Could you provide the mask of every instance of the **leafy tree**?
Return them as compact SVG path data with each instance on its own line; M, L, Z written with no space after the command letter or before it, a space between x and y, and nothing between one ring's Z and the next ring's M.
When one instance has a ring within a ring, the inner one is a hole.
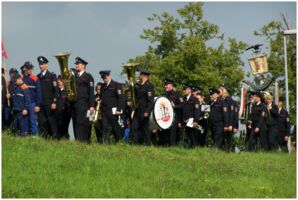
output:
M260 30L254 32L255 36L265 37L268 42L269 42L270 46L270 52L268 58L268 63L269 71L274 75L284 77L284 47L282 31L285 30L281 22L277 21L273 21L263 26ZM288 74L289 96L291 116L291 121L296 121L296 34L291 36L287 36L287 54ZM285 88L284 80L281 80L279 86L281 87L280 96L285 98L285 92L284 88Z
M245 43L236 41L234 38L228 38L228 44L225 44L224 35L219 33L219 27L204 20L202 7L203 3L200 2L196 3L190 3L177 10L179 17L175 18L166 12L160 15L154 14L147 19L151 22L157 22L157 26L151 29L145 29L140 37L149 41L151 44L145 54L136 57L129 60L129 62L140 62L142 67L148 68L151 72L151 80L155 86L158 95L163 94L163 89L162 84L163 78L171 78L178 84L178 90L181 90L181 84L187 81L202 88L206 94L209 87L218 87L221 83L225 83L232 91L233 94L239 92L240 84L244 77L243 64L240 58L240 53L244 50L247 45ZM210 40L219 40L221 44L217 47L207 47L206 42Z

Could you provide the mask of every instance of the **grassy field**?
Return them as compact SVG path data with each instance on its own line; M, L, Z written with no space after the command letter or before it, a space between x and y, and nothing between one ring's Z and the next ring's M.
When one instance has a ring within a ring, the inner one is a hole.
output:
M274 153L248 153L232 154L221 152L211 148L187 150L179 147L175 148L166 148L131 146L123 144L106 146L95 144L87 145L75 142L63 141L55 142L37 138L21 138L2 134L2 197L7 198L47 198L74 197L99 198L110 197L119 198L135 197L140 198L144 197L161 198L165 197L206 198L296 198L296 154Z

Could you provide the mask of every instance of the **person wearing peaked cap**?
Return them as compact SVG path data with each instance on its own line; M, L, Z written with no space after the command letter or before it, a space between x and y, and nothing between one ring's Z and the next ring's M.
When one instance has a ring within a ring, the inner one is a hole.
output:
M273 102L273 97L269 92L265 91L266 92L263 92L265 100L265 105L267 108L267 131L269 146L269 150L275 151L278 149L279 145L279 137L278 126L279 110L278 106Z
M90 143L91 133L91 126L89 122L89 118L88 117L94 113L94 105L95 101L94 96L94 80L91 74L86 72L86 66L88 62L77 56L75 62L77 71L76 76L77 94L76 101L70 103L71 116L73 121L75 139L82 142Z
M289 152L290 149L288 149L288 142L290 134L290 127L291 129L289 114L287 110L283 108L283 98L280 97L279 99L278 108L279 115L278 120L278 124L279 140L279 145L283 151L288 152Z
M83 59L79 57L76 57L75 62L76 65L81 64L86 65L89 63Z
M144 68L140 70L140 75L142 75L149 76L150 74L150 72L148 71L149 70Z
M174 119L172 125L170 129L164 130L158 132L159 137L159 141L162 141L163 145L176 146L179 138L178 123L181 116L181 112L183 100L183 98L179 92L175 91L174 90L174 81L170 79L164 79L164 85L165 93L162 95L169 99L172 105L175 115L174 114Z
M17 72L17 69L16 68L12 68L9 70L9 74L14 74L12 73Z
M38 114L38 119L39 131L43 137L47 138L58 139L60 138L58 131L56 116L55 112L57 107L57 100L59 95L59 91L57 82L57 78L55 74L54 74L48 70L48 61L45 57L41 56L40 55L37 59L37 60L39 64L40 72L37 76L40 81L42 97L40 111Z
M198 124L200 114L199 103L197 99L192 95L192 88L193 86L187 82L182 85L183 87L183 93L184 95L182 107L182 113L178 124L179 128L184 127L185 127L185 134L187 141L182 141L187 143L188 148L192 148L197 146L197 137L196 133L195 128ZM191 124L190 125L191 121L192 119L193 123Z
M220 93L217 89L211 88L210 90L209 88L210 98L210 115L209 119L212 137L215 145L219 149L223 150L224 148L223 144L224 138L224 127L228 127L229 121L229 117L228 108L224 105L223 101L219 95Z
M43 64L47 64L49 62L46 57L42 56L39 56L37 59L37 60L40 65Z
M16 72L14 72L12 78L11 82L15 82L16 86L12 92L11 97L12 95L12 107L14 119L14 124L15 128L14 129L14 133L16 134L20 133L21 136L26 136L29 132L29 124L28 113L31 105L30 94L28 86L23 82L20 75Z
M102 79L104 79L105 76L110 76L110 72L112 71L109 70L103 70L98 73L100 74Z
M33 65L30 61L26 61L22 67L21 68L23 76L22 75L23 82L27 85L29 89L31 102L29 112L28 110L29 124L29 131L34 137L38 135L38 126L37 115L40 111L40 108L42 101L41 87L39 78L36 75L32 74Z
M58 91L59 91L57 100L56 101L56 106L55 113L57 126L59 138L57 139L66 138L64 139L69 139L69 135L68 131L71 118L70 111L69 101L68 101L65 89L64 88L64 84L61 76L59 77L58 75L57 85L58 83Z
M121 119L121 116L124 111L125 107L125 103L124 96L122 90L121 84L113 80L110 74L110 70L102 70L104 71L100 71L101 76L104 83L101 87L100 91L101 95L101 114L102 118L101 122L103 131L103 143L109 144L110 142L110 138L111 134L114 134L115 138L115 143L118 143L121 137L121 128L118 122L119 116Z
M261 92L258 91L254 94L253 99L254 97L254 102L252 107L251 118L252 122L251 127L251 131L249 135L248 151L255 151L259 140L261 147L262 150L268 150L268 143L267 126L267 122L266 124L267 118L267 110L266 106L262 103L262 100L263 96Z
M101 87L102 87L104 83L100 82L98 82L95 87L95 108L95 112L102 112L97 110L96 111L97 107L97 106L101 106L102 105L98 105L102 99L101 96ZM103 141L103 134L101 120L100 118L96 124L94 124L94 125L97 141L98 143L102 143Z
M248 101L245 106L246 110L245 123L247 132L246 131L245 144L246 142L245 147L245 149L248 150L249 140L252 127L251 124L252 126L252 110L254 103L254 97L255 91L248 91Z
M146 69L142 69L140 72L140 78L141 84L139 84L136 88L136 99L138 100L138 104L136 110L135 109L132 125L132 136L135 144L140 144L144 142L147 145L151 145L151 131L153 130L149 130L149 119L154 106L154 101L155 91L154 87L150 81L149 78L150 72Z

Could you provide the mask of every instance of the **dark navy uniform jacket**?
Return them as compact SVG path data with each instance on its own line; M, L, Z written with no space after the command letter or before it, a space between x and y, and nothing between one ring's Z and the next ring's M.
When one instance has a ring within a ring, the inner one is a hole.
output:
M180 122L186 122L189 118L194 118L194 122L198 123L199 122L200 112L201 112L200 109L199 101L194 97L191 95L187 101L187 97L184 97L183 107L182 114L182 121L180 119Z
M252 109L251 117L252 121L252 126L256 128L261 128L265 126L266 125L266 121L267 109L265 105L263 103L259 102L258 103L254 103Z
M119 113L122 109L122 112L124 112L125 104L124 97L122 91L121 84L113 80L111 80L109 84L110 85L103 84L101 88L101 97L102 101L101 104L101 108L106 111L112 110L112 108L116 107L116 109Z
M41 72L40 74L39 72L38 77L39 78L41 87L42 99L41 105L51 105L52 103L56 103L56 101L58 97L58 92L59 92L57 84L57 80L56 75L55 75L51 73L47 70L44 76Z
M267 108L267 121L268 121L267 123L268 127L274 127L276 126L277 128L278 124L278 116L279 118L278 110L278 106L275 104L273 103L271 104L272 108L273 109L269 110Z
M88 72L83 72L80 77L77 77L76 85L77 87L77 99L76 103L87 102L88 102L89 106L90 107L94 107L95 102L94 91L94 80L91 74L87 73Z
M154 87L151 83L150 81L146 81L143 85L138 85L137 89L136 87L137 106L138 104L137 108L140 112L144 113L146 112L150 115L153 109L154 103L154 98L155 92Z
M289 136L290 132L290 121L288 112L284 109L282 109L279 111L278 124L279 128L278 128L280 133L284 136Z
M163 96L167 97L170 101L174 103L175 106L174 107L175 117L176 119L180 119L181 114L182 114L183 98L179 92L175 91L171 90L173 91L166 92Z
M22 79L24 83L28 86L30 94L31 102L31 103L35 103L35 106L40 106L42 102L40 101L42 101L40 81L36 75L30 74L31 75L22 76Z
M12 92L12 96L13 108L14 111L21 111L25 109L29 110L31 101L30 96L30 92L27 85L23 83L22 85L18 86L16 86Z
M229 119L229 115L228 108L220 98L218 97L215 101L211 102L210 120L211 121L214 123L223 123L224 127L228 127L230 122Z

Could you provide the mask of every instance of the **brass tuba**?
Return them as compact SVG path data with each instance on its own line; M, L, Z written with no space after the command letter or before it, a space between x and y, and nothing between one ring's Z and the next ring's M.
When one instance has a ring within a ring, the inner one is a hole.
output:
M68 69L68 60L70 53L66 52L62 52L64 53L59 53L54 56L57 58L60 67L62 79L66 93L67 99L71 102L77 101L76 100L77 96L76 79L74 72Z
M128 101L131 102L131 107L133 111L135 111L137 107L136 92L135 93L136 80L135 73L136 71L136 67L140 64L138 63L129 63L123 66L126 71L128 78Z

